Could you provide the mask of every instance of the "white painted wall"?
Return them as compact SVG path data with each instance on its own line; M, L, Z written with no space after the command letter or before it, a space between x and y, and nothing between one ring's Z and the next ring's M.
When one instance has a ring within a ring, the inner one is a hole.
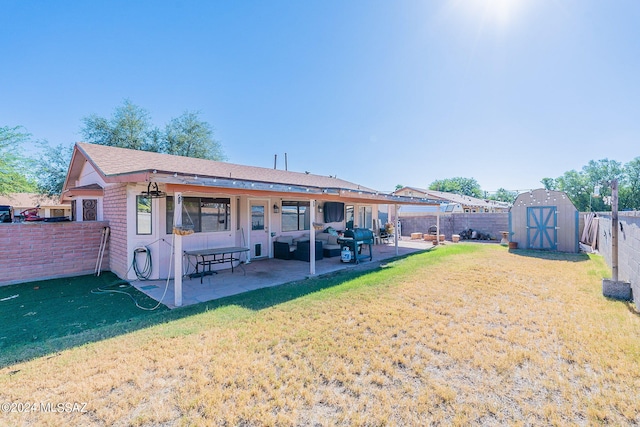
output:
M146 184L129 185L127 192L127 254L129 267L133 263L135 247L147 247L151 254L153 268L150 279L163 279L173 276L172 248L174 243L173 234L167 233L166 198L152 199L152 235L138 235L136 228L136 196L147 190ZM200 232L182 237L183 251L216 247L235 246L242 246L246 247L250 245L250 198L243 196L230 196L222 194L200 193L184 193L183 197L229 197L231 205L230 226L228 231L214 232ZM277 235L290 235L294 237L309 236L309 231L281 232L282 198L259 198L267 203L267 213L265 221L269 231L268 247L262 249L268 252L269 257L273 256L273 241ZM354 204L357 226L359 206L371 206L373 218L377 218L378 209L377 205ZM323 229L330 226L338 230L345 230L345 222L323 224ZM185 258L183 271L188 274L194 271L193 265ZM140 253L137 257L138 267L144 268L145 256ZM135 280L137 276L131 267L128 274L128 280ZM322 222L322 214L318 212L316 207L315 216L316 223ZM279 207L279 213L273 213L273 204ZM306 200L292 197L285 200ZM82 176L92 177L92 173L88 172ZM227 264L216 267L229 268ZM98 205L102 216L102 205Z

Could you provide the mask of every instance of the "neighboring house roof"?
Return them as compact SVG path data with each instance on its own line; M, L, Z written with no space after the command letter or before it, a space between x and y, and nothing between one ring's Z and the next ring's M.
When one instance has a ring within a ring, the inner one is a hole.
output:
M90 184L88 185L80 186L69 188L64 191L64 197L66 198L78 196L104 196L104 191L103 187L98 184Z
M458 204L454 203L444 203L438 206L410 205L403 205L399 208L399 212L406 213L424 213L445 212L453 212Z
M485 208L497 208L508 209L510 205L509 203L481 199L469 196L461 195L453 193L439 191L414 187L405 187L395 192L400 192L404 190L412 190L426 197L431 198L448 201L453 203L457 203L465 206Z
M59 207L70 206L67 204L61 203L58 197L55 198L47 197L37 193L11 193L0 197L0 205L9 205L15 207L34 207L38 205L42 207Z
M384 193L347 181L333 177L237 164L100 145L77 142L63 189L67 193L72 192L86 162L90 163L106 183L127 182L156 182L166 184L169 190L180 191L184 188L206 188L227 189L248 194L252 192L271 193L321 193L323 198L361 200L365 199L379 203L428 204L438 204L438 202L421 197L405 197Z

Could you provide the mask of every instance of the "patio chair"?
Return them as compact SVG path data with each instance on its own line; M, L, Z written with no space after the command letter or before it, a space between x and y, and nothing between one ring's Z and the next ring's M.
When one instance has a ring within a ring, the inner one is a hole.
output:
M294 253L294 259L302 261L310 262L310 241L301 241L297 243L297 248ZM317 240L315 243L315 260L323 260L323 243Z
M280 236L273 242L274 248L274 258L281 259L290 260L294 258L294 254L297 248L293 241L293 237L289 236Z

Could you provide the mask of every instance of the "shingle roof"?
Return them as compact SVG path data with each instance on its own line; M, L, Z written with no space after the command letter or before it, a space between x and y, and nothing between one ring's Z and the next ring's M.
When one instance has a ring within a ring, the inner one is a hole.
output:
M260 167L248 166L230 163L128 149L85 143L76 143L78 148L106 178L110 177L156 171L160 173L176 173L180 175L194 175L202 177L224 178L293 185L298 185L323 188L336 188L369 191L376 191L351 182L332 177Z
M51 198L35 193L11 193L4 196L0 196L0 205L8 205L16 207L35 207L36 205L47 206L59 206L64 204L59 201L59 198Z

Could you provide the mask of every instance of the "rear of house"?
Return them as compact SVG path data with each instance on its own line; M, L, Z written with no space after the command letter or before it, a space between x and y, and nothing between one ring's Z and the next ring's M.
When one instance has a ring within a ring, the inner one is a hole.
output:
M380 205L399 203L429 203L423 199L389 195L337 178L154 153L91 144L77 143L62 194L63 200L70 202L73 218L78 221L108 221L110 233L108 268L122 278L130 280L137 278L133 266L149 262L148 279L173 277L172 268L174 232L174 207L178 200L182 205L182 225L194 233L182 239L182 249L186 251L208 248L237 246L249 248L243 261L248 262L258 259L273 257L273 241L280 236L303 237L330 227L337 230L353 227L372 228ZM345 213L337 221L325 215L324 206L329 202L338 203Z

